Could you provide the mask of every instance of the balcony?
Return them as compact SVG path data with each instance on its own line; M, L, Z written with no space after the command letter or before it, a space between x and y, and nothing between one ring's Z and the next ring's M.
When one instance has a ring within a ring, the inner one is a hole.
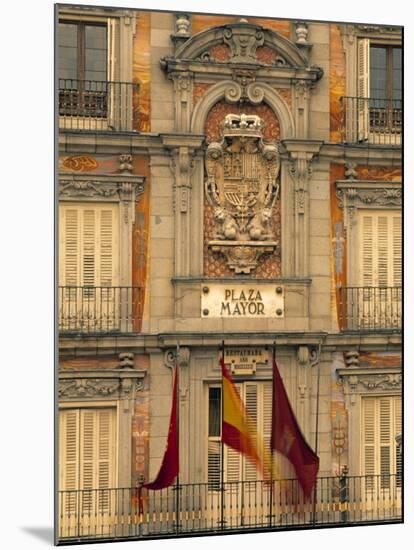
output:
M59 129L78 131L91 131L95 132L106 131L120 132L133 131L133 106L139 102L139 88L138 84L123 82L82 80L72 79L59 79Z
M105 334L139 332L142 319L143 305L143 288L136 286L119 286L115 287L99 286L60 286L58 290L58 317L59 331L63 333L90 334Z
M344 287L340 289L339 312L340 327L342 331L367 331L390 330L401 330L402 326L402 287Z
M402 101L370 98L352 97L340 97L342 118L341 128L341 139L343 143L356 144L367 144L391 146L401 146L402 122Z
M181 485L158 491L140 490L136 488L106 489L94 489L78 491L60 491L58 495L58 541L79 541L103 539L148 538L194 534L206 534L266 530L282 530L286 528L329 525L333 526L393 522L402 522L401 476L397 475L318 477L315 505L304 501L300 494L297 480L281 480L274 483L272 491L268 482L259 481L223 483L223 491L206 483Z

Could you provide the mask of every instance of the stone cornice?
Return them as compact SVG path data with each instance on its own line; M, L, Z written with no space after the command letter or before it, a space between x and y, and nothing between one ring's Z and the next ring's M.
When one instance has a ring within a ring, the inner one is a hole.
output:
M122 153L137 154L162 154L165 150L164 139L170 140L169 136L175 136L179 140L180 134L167 134L145 133L139 134L135 132L127 133L102 132L96 133L75 132L61 130L59 134L59 149L60 153L72 154L76 153L105 154L118 154ZM319 159L325 161L344 163L348 161L363 165L374 166L402 166L402 148L398 147L349 145L335 144L323 141L319 153ZM288 152L281 152L281 157L285 156Z

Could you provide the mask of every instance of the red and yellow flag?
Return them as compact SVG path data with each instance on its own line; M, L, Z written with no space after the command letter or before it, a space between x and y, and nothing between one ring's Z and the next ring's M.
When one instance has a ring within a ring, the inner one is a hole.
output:
M223 356L220 361L221 363L223 386L223 408L222 431L222 442L237 451L243 454L253 462L262 474L264 479L270 479L271 461L270 456L257 432L256 428L236 388L229 372L225 365Z

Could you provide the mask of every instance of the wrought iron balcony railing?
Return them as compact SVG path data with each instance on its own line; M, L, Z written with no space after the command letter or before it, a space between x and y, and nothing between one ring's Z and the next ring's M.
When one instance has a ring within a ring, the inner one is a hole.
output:
M340 289L339 313L340 325L341 330L367 330L372 331L382 329L390 329L399 330L402 326L402 287L344 287Z
M402 120L402 101L373 98L351 97L340 97L342 118L341 129L341 138L343 143L363 143L379 145L397 146L401 146Z
M114 287L98 286L60 286L58 290L58 316L59 328L60 332L84 333L112 333L139 332L142 318L143 300L143 291L141 287L135 286L118 286Z
M68 79L59 79L59 128L80 131L133 131L133 105L139 101L139 88L138 84L123 82Z
M326 525L363 524L402 521L401 476L396 475L352 476L318 478L315 503L304 500L299 490L297 480L282 480L273 483L272 491L268 482L258 481L225 483L222 488L213 489L208 483L184 484L157 491L140 490L136 488L106 489L94 489L78 491L60 491L58 497L58 536L60 541L69 540L128 538L139 538L197 533L232 532L269 529L280 530L285 528Z

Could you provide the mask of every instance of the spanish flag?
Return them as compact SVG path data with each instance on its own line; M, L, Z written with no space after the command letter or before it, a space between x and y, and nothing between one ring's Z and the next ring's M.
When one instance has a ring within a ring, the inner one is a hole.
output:
M223 394L222 442L237 451L245 455L255 464L265 479L269 479L271 464L270 455L266 450L261 440L258 435L256 428L234 384L230 374L224 363L224 357L220 359L222 372Z

